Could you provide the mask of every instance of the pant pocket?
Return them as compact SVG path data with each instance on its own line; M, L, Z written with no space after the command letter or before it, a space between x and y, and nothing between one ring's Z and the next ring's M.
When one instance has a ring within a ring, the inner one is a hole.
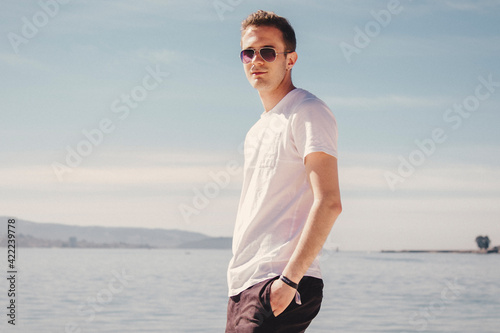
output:
M262 287L259 293L260 302L261 302L263 309L263 313L266 318L270 317L274 317L270 301L270 296L272 283L280 277L278 276L265 281L267 282L262 286Z

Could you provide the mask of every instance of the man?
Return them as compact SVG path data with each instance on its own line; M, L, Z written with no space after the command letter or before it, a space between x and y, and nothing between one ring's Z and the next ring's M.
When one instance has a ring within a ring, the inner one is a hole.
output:
M245 140L244 151L245 158L243 186L233 238L233 255L228 268L229 297L226 332L284 332L289 333L304 332L318 312L321 304L323 284L317 257L341 209L337 169L337 132L335 118L323 102L305 90L294 88L291 77L291 71L297 60L295 33L287 20L271 12L259 11L252 14L242 22L241 47L241 58L246 76L250 83L258 92L265 110L260 119L249 131Z

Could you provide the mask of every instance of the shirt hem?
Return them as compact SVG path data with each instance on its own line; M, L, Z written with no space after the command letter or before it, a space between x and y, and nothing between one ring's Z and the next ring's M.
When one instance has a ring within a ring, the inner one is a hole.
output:
M261 282L272 278L281 274L271 274L267 277L264 277L259 279L248 281L250 282L244 283L242 287L234 289L230 289L228 293L228 297L232 297L237 295L244 291ZM320 271L310 271L312 272L308 272L303 276L306 277L311 277L315 278L322 279L322 275Z

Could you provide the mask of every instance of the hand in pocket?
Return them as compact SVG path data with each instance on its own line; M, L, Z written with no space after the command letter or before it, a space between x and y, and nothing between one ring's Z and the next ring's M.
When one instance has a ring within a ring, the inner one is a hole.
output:
M295 297L297 290L289 286L282 281L278 279L272 283L270 291L270 301L271 309L275 317L279 316L284 310L288 307Z

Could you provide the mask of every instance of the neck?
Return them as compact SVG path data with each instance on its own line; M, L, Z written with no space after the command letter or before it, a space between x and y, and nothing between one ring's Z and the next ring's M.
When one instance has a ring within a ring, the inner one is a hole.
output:
M272 109L291 91L296 88L290 80L285 84L280 85L278 88L272 91L259 91L259 94L266 113L267 112Z

